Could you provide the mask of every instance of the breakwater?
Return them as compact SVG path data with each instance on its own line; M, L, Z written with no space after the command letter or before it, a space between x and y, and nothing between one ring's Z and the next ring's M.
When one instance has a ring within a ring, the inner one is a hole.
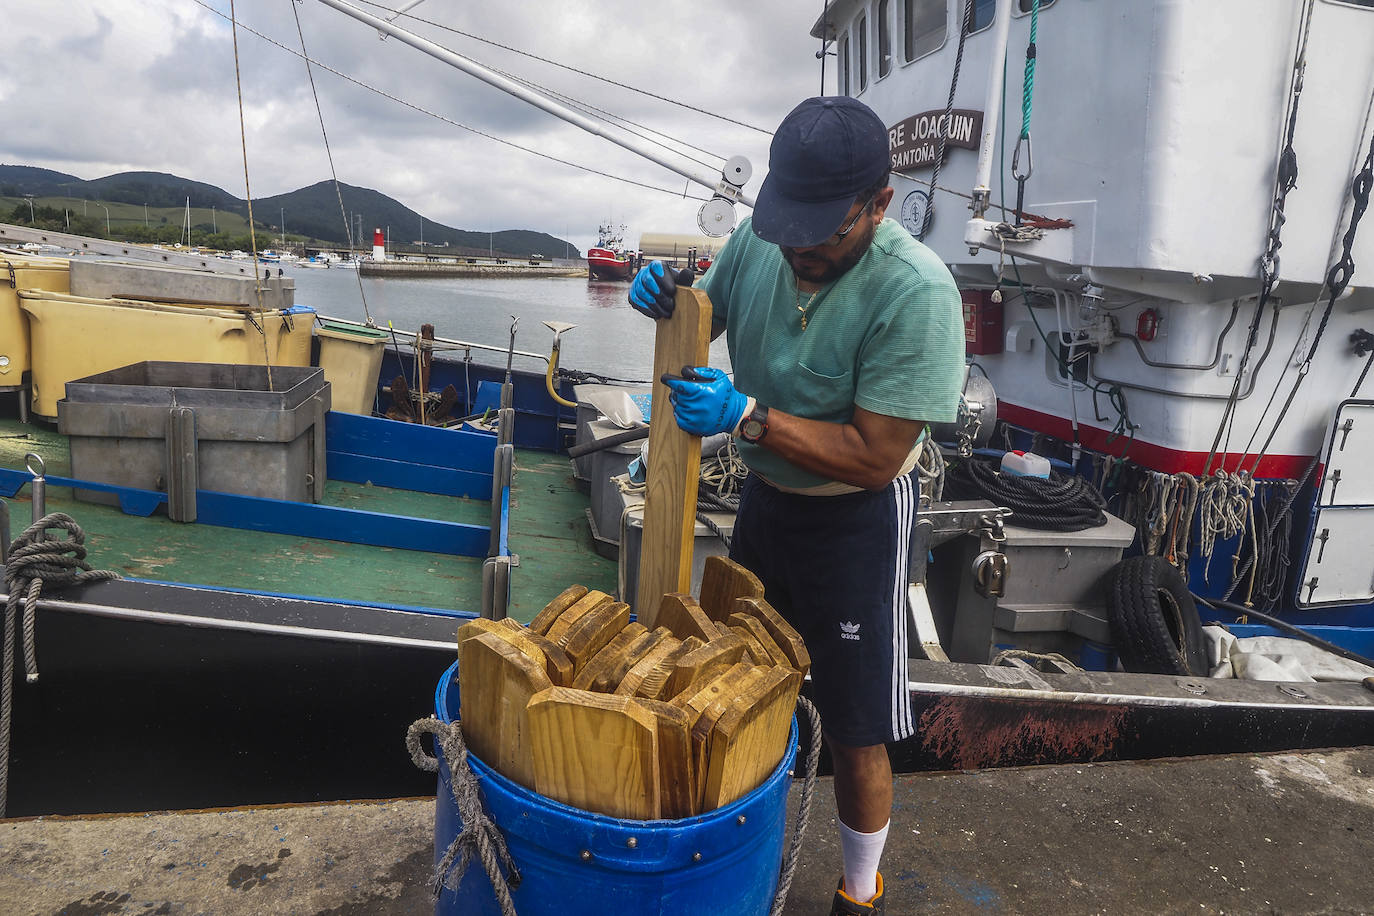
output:
M384 261L364 260L359 265L360 274L369 277L408 278L483 278L528 277L587 277L586 266L561 265L546 261L527 262L496 259L474 259L466 261Z

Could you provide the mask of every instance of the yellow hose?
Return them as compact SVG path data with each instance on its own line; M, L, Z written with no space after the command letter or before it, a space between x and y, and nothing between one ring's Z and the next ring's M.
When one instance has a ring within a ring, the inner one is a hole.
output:
M556 372L559 356L560 346L556 337L546 372L546 389L553 400L562 406L574 408L578 406L576 402L565 399L556 392L553 381Z

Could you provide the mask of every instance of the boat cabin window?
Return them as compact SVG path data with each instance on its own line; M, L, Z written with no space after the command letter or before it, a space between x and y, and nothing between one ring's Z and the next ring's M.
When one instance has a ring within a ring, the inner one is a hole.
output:
M867 67L867 16L860 16L855 25L855 31L857 38L855 68L858 78L858 89L861 94L866 89L868 76Z
M972 23L970 33L985 29L991 25L995 16L996 0L975 0Z
M1374 9L1374 0L1329 0L1332 2L1343 5L1355 6Z
M838 72L837 76L838 86L838 95L850 95L850 70L849 35L846 33L840 37L838 53Z
M1018 0L1018 9L1020 13L1027 14L1033 12L1034 0ZM1040 7L1042 11L1053 4L1056 0L1040 0Z
M908 63L934 51L943 45L947 31L948 9L946 0L903 0L904 59Z
M878 47L878 74L879 78L887 76L891 68L892 45L891 36L891 17L890 0L879 0L876 13L877 17Z

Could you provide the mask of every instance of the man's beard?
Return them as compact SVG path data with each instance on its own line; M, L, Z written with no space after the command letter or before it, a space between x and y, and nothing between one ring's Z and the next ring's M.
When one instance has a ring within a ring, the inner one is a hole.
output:
M871 226L864 236L858 239L850 250L837 261L831 261L816 255L811 250L798 255L795 249L785 246L780 246L781 253L798 279L807 282L824 284L834 281L850 270L865 255L873 240L874 230Z

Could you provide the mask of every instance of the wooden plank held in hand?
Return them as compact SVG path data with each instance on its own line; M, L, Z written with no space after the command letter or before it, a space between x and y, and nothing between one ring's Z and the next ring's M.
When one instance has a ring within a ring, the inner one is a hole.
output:
M676 423L669 400L670 392L660 379L663 374L680 375L684 366L703 366L708 363L712 309L708 296L698 289L678 287L673 317L656 321L655 348L647 482L635 609L641 622L653 628L663 594L690 592L700 456L700 438L684 431Z
M656 819L660 816L658 718L636 699L551 686L529 700L528 715L536 792L581 809L621 818Z
M712 556L705 559L700 597L700 606L712 620L724 624L735 610L734 601L741 597L764 598L764 587L756 575L738 563L722 556Z

